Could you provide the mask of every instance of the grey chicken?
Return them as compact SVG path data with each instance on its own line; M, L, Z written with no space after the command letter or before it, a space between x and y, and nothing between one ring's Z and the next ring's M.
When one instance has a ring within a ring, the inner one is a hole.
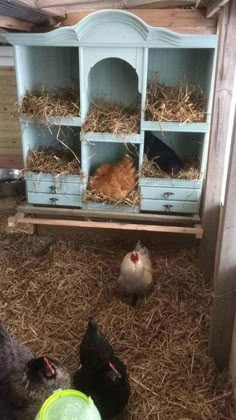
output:
M69 388L71 387L71 381L69 373L61 364L46 357L33 358L31 351L15 339L10 337L6 331L1 326L1 340L0 344L1 366L2 370L0 384L0 416L1 420L34 420L37 413L44 402L55 390Z
M152 286L153 282L153 274L152 265L149 252L147 248L141 245L139 240L134 250L125 255L121 264L120 270L120 274L118 280L118 284L120 289L125 296L129 297L132 305L136 305L139 298L143 298L150 290Z
M120 359L114 355L113 348L99 330L97 324L94 320L90 319L88 325L87 330L80 346L80 357L82 365L78 371L74 373L73 381L74 387L88 395L92 398L100 413L103 420L109 420L115 417L124 409L128 402L129 398L131 392L126 367Z

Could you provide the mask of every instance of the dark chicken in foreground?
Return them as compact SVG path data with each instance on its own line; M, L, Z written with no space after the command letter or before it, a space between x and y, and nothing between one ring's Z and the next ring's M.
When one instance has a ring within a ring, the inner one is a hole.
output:
M38 411L44 402L55 390L60 389L71 388L71 383L70 376L66 369L57 362L45 357L33 358L31 351L25 346L10 336L4 328L0 326L0 416L1 420L34 420Z
M91 396L101 415L103 420L109 420L115 417L124 409L128 402L131 390L130 389L126 367L120 359L114 355L113 349L105 337L99 332L97 324L94 320L90 319L88 323L87 329L80 346L80 355L81 367L74 375L74 387L88 395Z
M162 141L151 133L149 130L145 134L145 139L144 152L146 153L148 160L153 160L160 168L162 170L172 176L180 171L184 166L182 162L173 149L172 149Z

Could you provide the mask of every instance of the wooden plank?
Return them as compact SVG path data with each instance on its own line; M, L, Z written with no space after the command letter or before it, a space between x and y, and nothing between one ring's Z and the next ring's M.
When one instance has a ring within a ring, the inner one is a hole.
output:
M201 263L208 276L212 276L214 268L214 262L216 247L217 234L219 223L219 213L221 201L221 196L222 182L225 162L224 161L226 150L226 144L229 122L230 106L231 108L233 86L234 82L236 61L236 2L234 1L224 7L221 14L219 26L219 42L218 59L214 101L213 102L213 113L211 127L210 141L207 172L204 194L203 211L203 217L204 237L201 242L200 251L200 255Z
M7 141L9 140L13 140L19 142L21 142L21 137L20 133L16 130L0 130L0 143L3 140Z
M3 66L5 67L0 67L0 77L6 76L10 76L15 77L15 68L11 66Z
M206 19L204 10L200 10L193 9L189 10L179 9L162 10L152 9L150 10L134 9L135 8L126 10L142 19L148 24L152 26L158 26L170 28L193 28L197 31L197 28L212 28L216 29L217 22L216 18L212 19ZM94 9L88 9L90 10L80 11L76 13L68 14L66 19L62 23L63 26L69 26L74 25L91 13L95 11Z
M155 7L153 8L190 6L195 4L195 0L119 0L119 3L115 0L85 0L81 1L77 0L37 0L37 4L34 0L29 0L26 5L33 7L38 10L49 10L53 9L55 12L55 9L69 10L71 6L79 10L87 7L92 7L98 9L105 9L110 8L121 9L125 9L133 7Z
M19 121L16 121L12 120L8 122L4 122L0 120L0 131L4 131L5 132L9 130L12 131L16 130L16 132L20 134L20 126Z
M3 123L7 122L8 123L12 122L16 122L16 117L13 118L13 117L12 113L2 112L0 112L0 122Z
M197 0L196 4L196 8L205 8L209 2L211 0Z
M73 220L51 219L45 219L26 217L18 217L17 215L14 217L9 217L8 222L8 226L13 226L17 223L31 224L42 225L63 226L74 227L91 228L106 229L123 230L138 231L159 232L174 233L186 234L197 235L202 237L203 229L199 227L187 227L165 226L150 225L136 224L120 223L108 222L97 222L85 221Z
M14 147L12 148L8 147L4 147L2 148L0 144L0 154L1 156L6 155L16 155L16 154L18 155L22 153L22 151L21 147Z
M15 107L15 104L17 100L17 99L16 95L12 94L14 95L4 95L0 94L0 104L3 105L14 105Z
M206 15L207 18L211 18L215 16L223 6L229 2L229 0L210 0L210 1L207 6Z
M0 15L0 27L10 29L19 30L23 31L30 32L33 26L33 24L27 21L16 18Z
M236 204L236 113L235 111L234 122L234 127L231 146L226 188L225 199L222 217L222 222L220 226L217 241L218 246L217 250L214 277L214 296L212 316L210 342L210 352L214 359L219 369L223 369L227 367L229 362L231 347L232 336L236 306L235 270L236 240L235 242L236 232L236 214L235 210Z
M0 83L0 96L5 95L13 96L17 97L17 94L16 85L7 85L3 84L1 85Z
M13 155L4 155L4 156L0 154L0 168L6 168L21 169L23 168L23 164L22 153L20 154L16 154L16 153Z
M17 108L15 104L14 103L14 102L10 104L2 104L0 101L0 116L3 113L9 114L13 115L12 114L17 111Z
M15 77L11 76L3 76L5 77L0 77L0 87L3 86L16 86L16 81Z
M9 139L1 138L0 136L0 154L3 148L4 149L13 149L16 151L14 152L21 151L22 151L21 139L17 139L11 138L13 139Z
M198 216L184 216L162 215L154 214L115 212L107 212L92 210L73 209L63 208L44 207L26 204L18 207L17 209L20 213L41 215L63 217L63 216L72 217L81 217L109 219L118 219L142 221L148 222L180 224L194 224L199 222L200 220Z

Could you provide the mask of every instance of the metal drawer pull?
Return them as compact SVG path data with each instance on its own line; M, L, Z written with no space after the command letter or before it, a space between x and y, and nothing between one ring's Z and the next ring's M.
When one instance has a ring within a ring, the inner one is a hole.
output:
M59 199L55 197L53 197L49 199L53 204L57 202L56 201L60 200Z
M164 205L162 206L166 208L166 211L170 211L173 206L174 205L165 204L167 205Z
M50 192L52 193L56 193L56 186L52 185L53 186L49 186Z
M166 198L164 199L168 198L170 198L168 197L175 194L172 192L166 192L164 193L163 194L163 198Z

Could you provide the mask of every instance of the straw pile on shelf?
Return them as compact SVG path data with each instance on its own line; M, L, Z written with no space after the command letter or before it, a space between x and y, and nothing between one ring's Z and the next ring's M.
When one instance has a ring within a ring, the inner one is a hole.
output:
M130 107L126 107L106 101L101 100L97 100L96 102L91 103L83 128L85 132L111 133L114 135L127 135L141 132L140 131L140 112L135 108Z
M191 239L184 238L184 242L176 237L150 237L149 233L145 234L113 232L81 232L73 236L38 236L13 232L9 233L6 222L9 211L1 218L0 231L1 250L0 265L1 286L0 292L1 322L9 327L10 332L27 344L38 355L48 354L58 359L72 371L79 367L78 347L90 316L94 316L100 327L112 344L117 353L127 365L132 389L132 395L123 420L224 420L235 420L236 416L230 382L226 374L219 374L208 354L208 345L212 291L211 286L205 279L199 267L197 256L197 249ZM125 253L133 249L137 239L141 239L144 244L149 247L155 270L154 279L154 288L143 306L135 308L129 306L116 295L116 281L119 274L120 263Z
M184 161L184 169L175 174L174 174L173 178L175 179L198 180L200 177L200 164L198 159L190 159ZM158 178L162 178L171 179L171 176L162 170L154 160L150 160L144 159L143 163L142 172L142 176L145 177Z
M29 150L27 155L26 172L30 172L49 173L57 175L67 174L76 175L80 174L80 162L70 150L62 150L51 147L35 150Z
M84 194L83 201L86 202L100 203L113 205L120 206L128 206L133 208L134 207L138 206L141 202L141 198L137 191L135 190L130 193L126 198L118 199L112 198L114 197L109 197L104 194L101 192L94 190L86 190Z
M37 91L27 92L23 99L21 104L18 110L19 114L22 114L26 117L33 120L39 120L48 121L50 117L59 117L63 118L80 117L80 98L78 90L72 89L61 89L57 92L53 92Z
M204 94L200 88L187 84L187 82L180 82L175 86L169 86L160 83L157 77L154 77L148 87L146 105L146 120L150 121L191 123L204 122L206 118L206 99Z

